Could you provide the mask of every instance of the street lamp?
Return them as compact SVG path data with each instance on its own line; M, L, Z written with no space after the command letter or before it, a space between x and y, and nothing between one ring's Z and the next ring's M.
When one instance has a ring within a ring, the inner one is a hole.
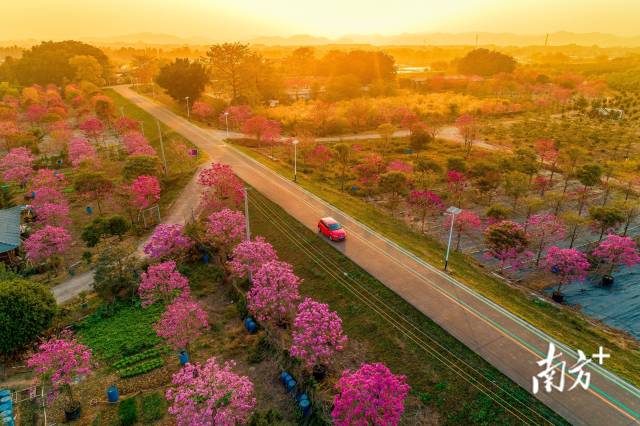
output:
M448 262L453 231L454 226L455 218L462 210L454 206L450 206L446 211L447 213L451 215L451 222L446 253L445 257L444 266L444 270L447 271L448 266Z
M294 182L297 182L297 145L299 144L299 140L295 139L292 142L292 143L294 147Z
M226 128L226 136L228 139L229 135L229 131L228 118L229 112L227 111L225 112L224 112Z
M124 117L124 106L120 106L121 117L125 118Z
M190 97L188 96L186 96L185 99L186 101L187 115L188 120L190 121L190 114L189 101Z

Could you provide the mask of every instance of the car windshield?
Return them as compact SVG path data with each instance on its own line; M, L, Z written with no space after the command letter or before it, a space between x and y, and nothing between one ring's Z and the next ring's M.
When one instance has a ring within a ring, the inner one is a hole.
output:
M337 230L341 229L341 225L338 223L332 223L328 225L328 226L330 230Z

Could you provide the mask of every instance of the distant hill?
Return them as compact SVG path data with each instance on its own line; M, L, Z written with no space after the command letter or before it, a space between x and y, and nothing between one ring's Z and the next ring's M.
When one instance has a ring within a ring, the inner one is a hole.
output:
M253 44L268 45L293 46L339 44L401 45L405 46L418 45L459 45L471 46L476 44L476 36L480 45L515 46L541 46L545 44L546 34L528 35L509 33L470 32L458 33L426 33L408 33L393 35L365 34L352 34L333 39L329 38L303 34L288 36L264 36L249 38L240 41ZM217 40L211 37L204 36L192 37L184 37L168 34L142 32L115 36L95 37L78 37L82 41L102 45L204 45L228 40ZM611 47L640 47L640 35L627 37L603 33L576 33L560 31L548 34L548 43L553 46L568 45ZM13 41L0 41L0 45L9 45L28 46L38 43L34 40L15 40Z

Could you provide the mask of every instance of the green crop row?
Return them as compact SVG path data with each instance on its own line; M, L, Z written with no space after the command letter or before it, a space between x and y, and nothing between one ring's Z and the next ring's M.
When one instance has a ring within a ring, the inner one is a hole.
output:
M136 376L144 374L150 371L160 367L164 365L163 359L158 357L159 358L153 358L139 364L129 367L123 369L119 371L120 377L123 378L127 378Z
M160 348L153 348L145 351L141 353L130 356L125 357L118 361L113 364L112 367L118 370L123 368L128 367L139 362L152 358L157 358L168 351L168 347L162 347Z

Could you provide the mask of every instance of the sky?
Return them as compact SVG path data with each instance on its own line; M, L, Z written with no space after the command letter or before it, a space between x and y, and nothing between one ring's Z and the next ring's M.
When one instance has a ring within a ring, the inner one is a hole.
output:
M639 35L640 0L396 0L390 1L368 0L39 0L0 0L2 4L0 40L58 39L111 36L144 32L171 34L183 37L204 37L211 40L247 39L258 36L287 36L295 34L308 34L333 38L351 34L379 34L386 35L422 32L509 32L521 34L540 34L557 31L586 32L602 32L620 35Z

